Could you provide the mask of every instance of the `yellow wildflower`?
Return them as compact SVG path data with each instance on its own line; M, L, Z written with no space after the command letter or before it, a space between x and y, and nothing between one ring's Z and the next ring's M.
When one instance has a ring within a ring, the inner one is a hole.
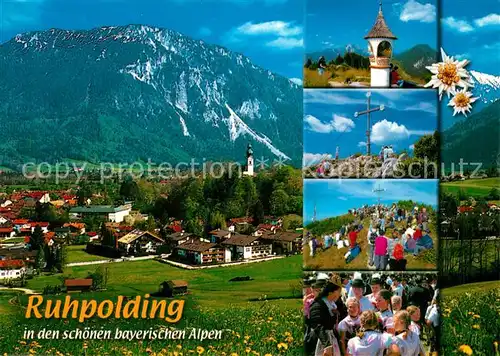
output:
M467 355L472 355L473 352L470 346L466 345L461 345L458 350L463 353Z
M288 345L285 343L279 343L277 346L279 351L280 350L282 349L286 350L288 349Z
M205 349L203 347L199 346L197 346L196 351L199 355L200 354L204 353Z
M480 325L476 324L471 327L474 329L480 329Z

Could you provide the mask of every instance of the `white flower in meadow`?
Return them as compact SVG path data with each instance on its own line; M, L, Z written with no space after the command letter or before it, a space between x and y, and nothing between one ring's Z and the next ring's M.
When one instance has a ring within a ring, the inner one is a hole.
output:
M452 57L447 55L441 47L442 62L435 63L426 67L433 75L430 81L424 86L426 87L439 88L440 100L444 91L449 96L456 93L456 87L461 87L466 90L474 85L470 77L468 72L465 68L470 62L466 59L460 61L456 60Z
M464 89L458 91L453 97L448 104L448 106L454 107L454 111L453 116L455 116L458 112L466 116L468 111L469 113L472 108L471 104L475 102L479 98L475 97L476 98L472 97L472 93L467 91L468 90Z

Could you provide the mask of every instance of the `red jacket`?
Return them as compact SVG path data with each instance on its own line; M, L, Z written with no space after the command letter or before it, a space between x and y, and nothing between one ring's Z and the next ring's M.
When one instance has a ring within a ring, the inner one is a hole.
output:
M357 234L355 231L351 231L348 236L349 236L350 246L350 248L354 248L356 246Z
M398 71L392 71L391 74L391 84L396 85L400 79L400 77L398 73L396 72Z

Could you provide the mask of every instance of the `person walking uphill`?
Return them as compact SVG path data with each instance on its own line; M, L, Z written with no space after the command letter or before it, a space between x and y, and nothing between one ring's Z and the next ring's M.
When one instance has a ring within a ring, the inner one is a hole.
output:
M314 356L341 356L338 340L334 330L336 331L338 323L338 315L336 311L336 306L335 302L340 298L341 292L341 287L329 281L328 281L312 304L310 309L309 328L317 335L318 339Z

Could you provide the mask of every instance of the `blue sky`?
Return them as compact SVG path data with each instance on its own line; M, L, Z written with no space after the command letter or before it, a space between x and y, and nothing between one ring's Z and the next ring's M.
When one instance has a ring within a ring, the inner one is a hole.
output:
M142 24L168 28L212 44L221 45L247 56L257 65L290 78L302 78L303 26L304 0L134 0L4 0L0 0L0 43L7 41L18 33L35 30L43 30L51 28L76 29L88 29L105 25L113 25Z
M314 212L314 207L316 204L317 216L318 220L341 215L346 214L349 209L358 208L366 204L371 205L377 203L377 193L372 191L375 189L385 189L380 195L382 204L390 204L402 200L412 200L419 203L423 203L428 205L437 206L437 180L389 180L379 179L375 180L355 179L343 179L321 180L310 179L304 181L304 218L306 223L311 222Z
M467 59L471 62L466 69L499 76L498 64L500 60L500 38L498 34L500 29L500 0L482 0L473 4L468 0L456 0L454 1L443 1L441 13L442 46L446 53L459 59ZM492 100L498 99L500 90L478 85L473 91L474 96L481 96L484 100L478 101L474 104L472 112L477 112ZM449 99L443 99L442 122L442 128L446 129L458 121L464 119L463 115L452 117L453 109L447 106Z
M339 89L331 90L305 89L304 94L304 161L306 165L325 155L335 155L336 146L339 146L339 151L340 158L345 158L358 152L366 153L366 116L354 117L356 111L366 110L366 95L369 90L363 89ZM380 89L371 91L371 103L372 107L384 105L384 110L371 114L371 129L372 153L378 153L383 145L392 144L396 152L405 149L411 153L411 147L422 135L434 132L437 128L437 96L434 90Z
M364 50L368 47L364 37L372 27L378 14L379 0L338 1L320 0L307 0L306 34L305 41L306 53L331 48L342 48L349 44L353 45ZM398 39L395 43L394 48L395 53L399 53L418 44L427 44L433 48L437 48L436 0L383 0L383 13L389 27Z

